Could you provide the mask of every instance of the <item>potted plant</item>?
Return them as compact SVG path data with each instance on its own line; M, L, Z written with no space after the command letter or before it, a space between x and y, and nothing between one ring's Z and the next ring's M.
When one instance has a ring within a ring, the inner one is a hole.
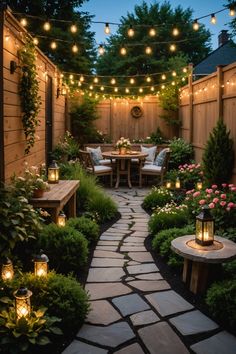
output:
M131 145L130 140L127 138L122 137L117 141L116 146L116 147L119 151L119 154L124 155L127 153L127 149L130 149Z

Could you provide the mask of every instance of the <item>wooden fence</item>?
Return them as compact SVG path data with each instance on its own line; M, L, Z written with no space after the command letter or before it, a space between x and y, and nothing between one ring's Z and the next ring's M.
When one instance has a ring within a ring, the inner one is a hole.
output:
M21 119L22 115L19 93L19 82L22 72L19 66L14 73L10 73L10 62L14 61L18 66L19 62L17 51L24 44L26 31L8 10L1 11L0 67L2 79L0 85L0 167L0 179L8 181L12 173L21 174L26 161L31 165L37 165L46 161L50 149L65 132L65 97L61 96L57 97L60 75L57 69L49 59L39 50L37 50L37 70L39 85L41 99L42 103L39 115L40 124L36 132L37 140L29 155L24 155L25 143L25 138Z
M166 138L171 138L177 133L173 128L167 125L164 120L159 117L164 114L164 113L159 104L157 96L148 96L135 102L134 100L122 99L104 100L100 102L97 108L98 109L99 119L95 122L97 129L107 135L114 141L118 140L121 136L128 137L132 140L137 139L145 138L155 131L159 127ZM143 114L138 118L132 116L132 107L139 107Z
M180 135L186 140L193 144L195 151L195 160L200 163L205 145L210 133L215 125L220 116L222 117L234 141L235 157L236 155L236 63L224 67L219 66L216 72L199 80L192 82L192 78L190 77L188 85L182 88L180 94L180 100L179 113L182 124ZM236 182L236 159L235 164L233 177L233 181Z

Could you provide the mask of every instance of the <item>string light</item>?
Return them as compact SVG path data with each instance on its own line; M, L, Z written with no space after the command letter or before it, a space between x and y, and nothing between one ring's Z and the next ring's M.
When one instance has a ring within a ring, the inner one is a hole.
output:
M7 29L7 33L5 35L5 41L8 42L10 38L9 29L8 27Z
M106 35L110 34L110 30L109 23L106 23L105 25L105 29L104 30L105 34L108 34Z
M39 40L35 37L33 40L34 45L36 45L36 47L39 43Z
M173 36L178 36L179 35L179 31L178 28L175 27L172 32Z
M152 80L150 76L147 76L146 79L147 82L151 82L151 80Z
M104 91L104 86L101 86L100 89L102 91Z
M82 74L79 79L80 82L84 82L84 76Z
M135 82L134 78L131 78L130 80L130 84L134 84Z
M51 49L55 50L57 47L57 43L54 41L52 41L50 45Z
M90 85L89 88L91 90L93 90L93 85Z
M195 19L193 23L193 28L196 32L197 31L199 30L199 24L197 19Z
M162 90L165 89L165 85L163 84L161 87Z
M73 80L74 76L71 74L69 77L70 80Z
M143 93L143 89L141 88L139 88L139 92L142 93Z
M127 33L129 37L133 37L135 33L133 28L131 24L130 26Z
M145 53L148 55L152 54L152 48L149 46L148 45L145 49Z
M235 8L232 4L229 8L229 16L233 17L234 15L235 17Z
M171 84L173 86L175 86L176 82L175 84L175 81L172 81Z
M113 85L116 84L116 81L113 77L111 80L111 84Z
M78 51L78 46L75 44L73 44L72 48L72 52L75 53L79 52Z
M161 78L162 80L166 80L166 75L164 74L162 74Z
M24 27L26 27L28 23L27 22L26 18L22 18L20 21L20 24Z
M184 72L182 73L187 73L187 68L184 67L182 71Z
M118 87L115 87L114 90L114 92L118 92Z
M155 89L153 85L150 89L152 91L156 90Z
M215 14L211 14L211 21L210 19L211 24L216 24L217 21L216 18Z
M99 54L102 55L105 53L105 50L102 44L101 43L98 49Z
M76 33L77 31L77 26L74 24L72 24L70 28L70 30L72 33Z
M94 83L98 83L99 80L96 76L94 79Z
M127 51L125 47L122 47L120 50L120 54L124 56L125 55L127 54Z
M172 73L173 78L174 77L178 76L177 75L177 74L174 70Z
M49 31L51 29L51 25L49 21L46 21L43 26L43 28L45 31Z
M149 31L149 36L152 37L156 36L156 31L154 27L151 27Z
M130 91L129 88L126 88L125 91L127 93L131 92Z
M176 45L175 44L171 44L170 47L170 51L173 52L176 50Z

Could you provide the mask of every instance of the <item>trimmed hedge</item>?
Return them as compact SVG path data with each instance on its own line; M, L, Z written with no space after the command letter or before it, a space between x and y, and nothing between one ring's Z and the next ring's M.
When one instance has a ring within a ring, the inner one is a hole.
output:
M69 226L75 229L83 234L88 241L89 243L93 243L98 240L99 234L99 228L98 224L94 221L84 216L81 217L71 218L67 221L67 226Z

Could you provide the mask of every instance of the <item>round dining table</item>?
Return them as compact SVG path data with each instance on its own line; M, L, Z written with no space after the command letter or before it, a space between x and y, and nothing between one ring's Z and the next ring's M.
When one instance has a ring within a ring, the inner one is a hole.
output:
M138 160L138 163L139 167L142 162L148 155L149 154L137 151L130 151L125 154L121 154L117 151L110 151L106 152L103 152L102 154L104 158L113 160L114 158L116 161L116 181L115 188L118 188L120 183L120 176L123 175L127 175L127 181L129 188L132 188L131 177L131 165L132 159Z

